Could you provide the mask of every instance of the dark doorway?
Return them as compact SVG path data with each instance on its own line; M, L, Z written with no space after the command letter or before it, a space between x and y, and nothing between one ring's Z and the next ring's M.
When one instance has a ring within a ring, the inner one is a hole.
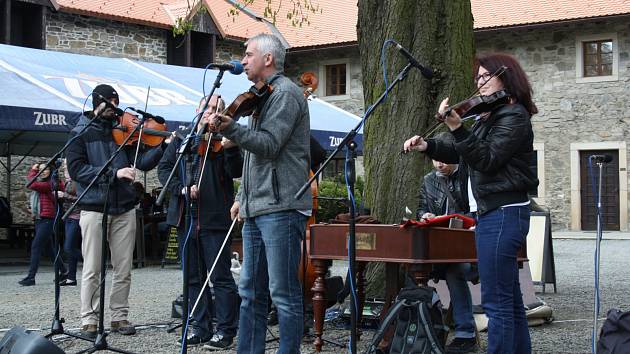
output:
M605 154L612 156L612 162L603 164L601 194L602 218L602 230L620 230L620 216L619 212L620 208L619 193L619 167L618 150L582 150L580 153L580 182L581 204L581 222L582 230L596 230L597 223L596 210L596 200L595 195L599 177L599 168L596 163L592 162L592 177L589 173L589 156L596 154L600 155Z

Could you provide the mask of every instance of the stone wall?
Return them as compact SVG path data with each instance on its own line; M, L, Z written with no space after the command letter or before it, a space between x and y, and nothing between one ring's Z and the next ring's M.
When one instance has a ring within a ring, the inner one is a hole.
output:
M571 194L571 172L570 143L596 143L608 141L621 141L629 143L628 126L630 122L630 45L630 25L626 19L582 23L577 23L510 32L506 31L476 34L477 53L500 51L514 54L527 72L534 90L534 100L540 112L532 118L536 142L544 144L545 158L545 205L551 209L555 229L566 229L570 228ZM576 36L616 33L618 37L619 51L619 72L617 81L586 83L576 83Z
M228 40L217 40L215 47L215 57L217 62L228 62L232 60L241 60L245 51L244 42L240 42Z
M345 48L340 48L325 50L319 50L299 52L289 52L285 63L286 73L288 77L297 82L300 75L305 72L314 72L319 79L320 84L318 89L315 93L317 97L359 116L363 114L363 98L361 68L357 46L350 46ZM350 80L347 84L346 90L347 94L342 98L323 96L324 88L322 77L323 73L323 63L332 60L345 60L347 65L346 68L350 74Z
M167 57L167 39L168 30L121 22L59 12L54 13L49 12L47 16L46 35L46 49L56 51L107 57L121 57L149 62L166 63Z

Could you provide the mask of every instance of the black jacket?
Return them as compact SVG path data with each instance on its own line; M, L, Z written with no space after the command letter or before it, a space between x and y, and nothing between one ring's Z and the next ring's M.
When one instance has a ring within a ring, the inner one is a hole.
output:
M77 194L81 195L97 173L118 148L112 136L112 122L98 118L84 133L71 143L66 151L67 164L69 173L72 179L78 183ZM110 195L108 213L114 215L118 215L133 209L137 201L135 190L130 182L117 179L115 174L119 169L132 166L135 155L135 146L125 146L113 161L103 175L79 202L79 206L84 210L102 212L108 183L111 182ZM140 151L137 162L136 168L145 171L150 170L156 166L163 153L163 148L159 146L145 151ZM71 137L75 136L87 123L92 116L92 112L86 112L80 119L76 126L71 132Z
M438 175L437 171L433 171L424 176L419 198L419 205L416 214L418 220L426 213L430 213L437 215L454 214L452 213L464 214L468 213L469 208L466 188L467 184L461 184L459 177L460 170L459 168L448 176ZM451 194L445 192L447 188Z
M504 205L529 201L527 191L538 185L538 180L531 166L534 160L535 154L533 150L533 133L529 114L523 105L517 104L507 104L496 107L487 118L478 120L470 130L463 126L451 132L456 140L453 144L433 139L428 140L427 154L433 159L448 163L459 163L459 168L465 168L470 176L473 194L476 200L479 214L483 214Z
M224 149L213 158L208 155L199 192L199 198L193 210L193 217L200 221L200 229L227 230L231 224L231 220L229 211L234 201L234 195L233 178L239 178L242 174L243 159L239 147ZM191 176L187 176L187 181L183 181L180 174L182 168L178 168L168 187L170 197L167 214L167 224L175 226L181 226L185 212L185 200L181 193L184 185L193 184ZM158 178L164 186L177 159L177 151L182 142L180 136L186 133L178 135L168 147L159 163L158 170ZM185 172L198 171L201 158L195 153L192 158L193 159L192 168L187 168ZM192 147L193 152L197 151L196 147Z

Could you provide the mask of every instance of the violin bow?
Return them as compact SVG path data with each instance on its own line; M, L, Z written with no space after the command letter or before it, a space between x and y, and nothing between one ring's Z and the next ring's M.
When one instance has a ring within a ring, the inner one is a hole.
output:
M435 115L437 121L426 130L420 136L424 138L427 138L433 135L441 126L444 121L444 114L440 115L439 113ZM495 77L499 77L507 70L507 66L502 66L496 70L481 86L477 88L468 96L467 100L479 93L480 89L486 85L491 79ZM405 154L408 152L402 149L399 154ZM468 120L466 118L462 118L462 121Z
M140 146L142 141L142 137L144 130L144 124L142 124L140 128L134 159L134 161L132 167L136 166L139 153ZM147 91L147 95L146 97L144 110L146 113L148 106L148 102L150 91L150 86L148 86ZM135 176L134 174L134 180L131 182L135 181Z
M197 190L199 190L201 182L202 181L208 154L211 149L211 144L214 133L215 132L208 132L208 140L206 146L206 151L205 151L201 167L201 171L196 186L197 184ZM217 100L214 113L217 114L219 113L219 104L221 97L220 95L217 95ZM203 118L203 112L202 115L200 119ZM209 100L213 97L209 97L208 100Z

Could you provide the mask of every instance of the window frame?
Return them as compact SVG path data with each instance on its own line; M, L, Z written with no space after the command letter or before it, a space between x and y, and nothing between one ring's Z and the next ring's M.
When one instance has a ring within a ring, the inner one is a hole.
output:
M319 83L318 87L317 92L318 97L329 101L346 100L350 98L351 83L350 74L351 64L350 66L350 61L347 57L343 59L321 61L319 64ZM345 64L346 68L346 93L341 95L336 95L326 96L326 87L327 83L326 70L326 66L334 65L338 65L341 64Z
M576 37L576 43L575 47L576 57L576 83L586 83L612 81L618 81L619 55L618 38L616 33L602 33L604 34L589 35ZM612 66L612 75L584 77L584 44L588 42L611 40L612 42L612 55L613 59Z

